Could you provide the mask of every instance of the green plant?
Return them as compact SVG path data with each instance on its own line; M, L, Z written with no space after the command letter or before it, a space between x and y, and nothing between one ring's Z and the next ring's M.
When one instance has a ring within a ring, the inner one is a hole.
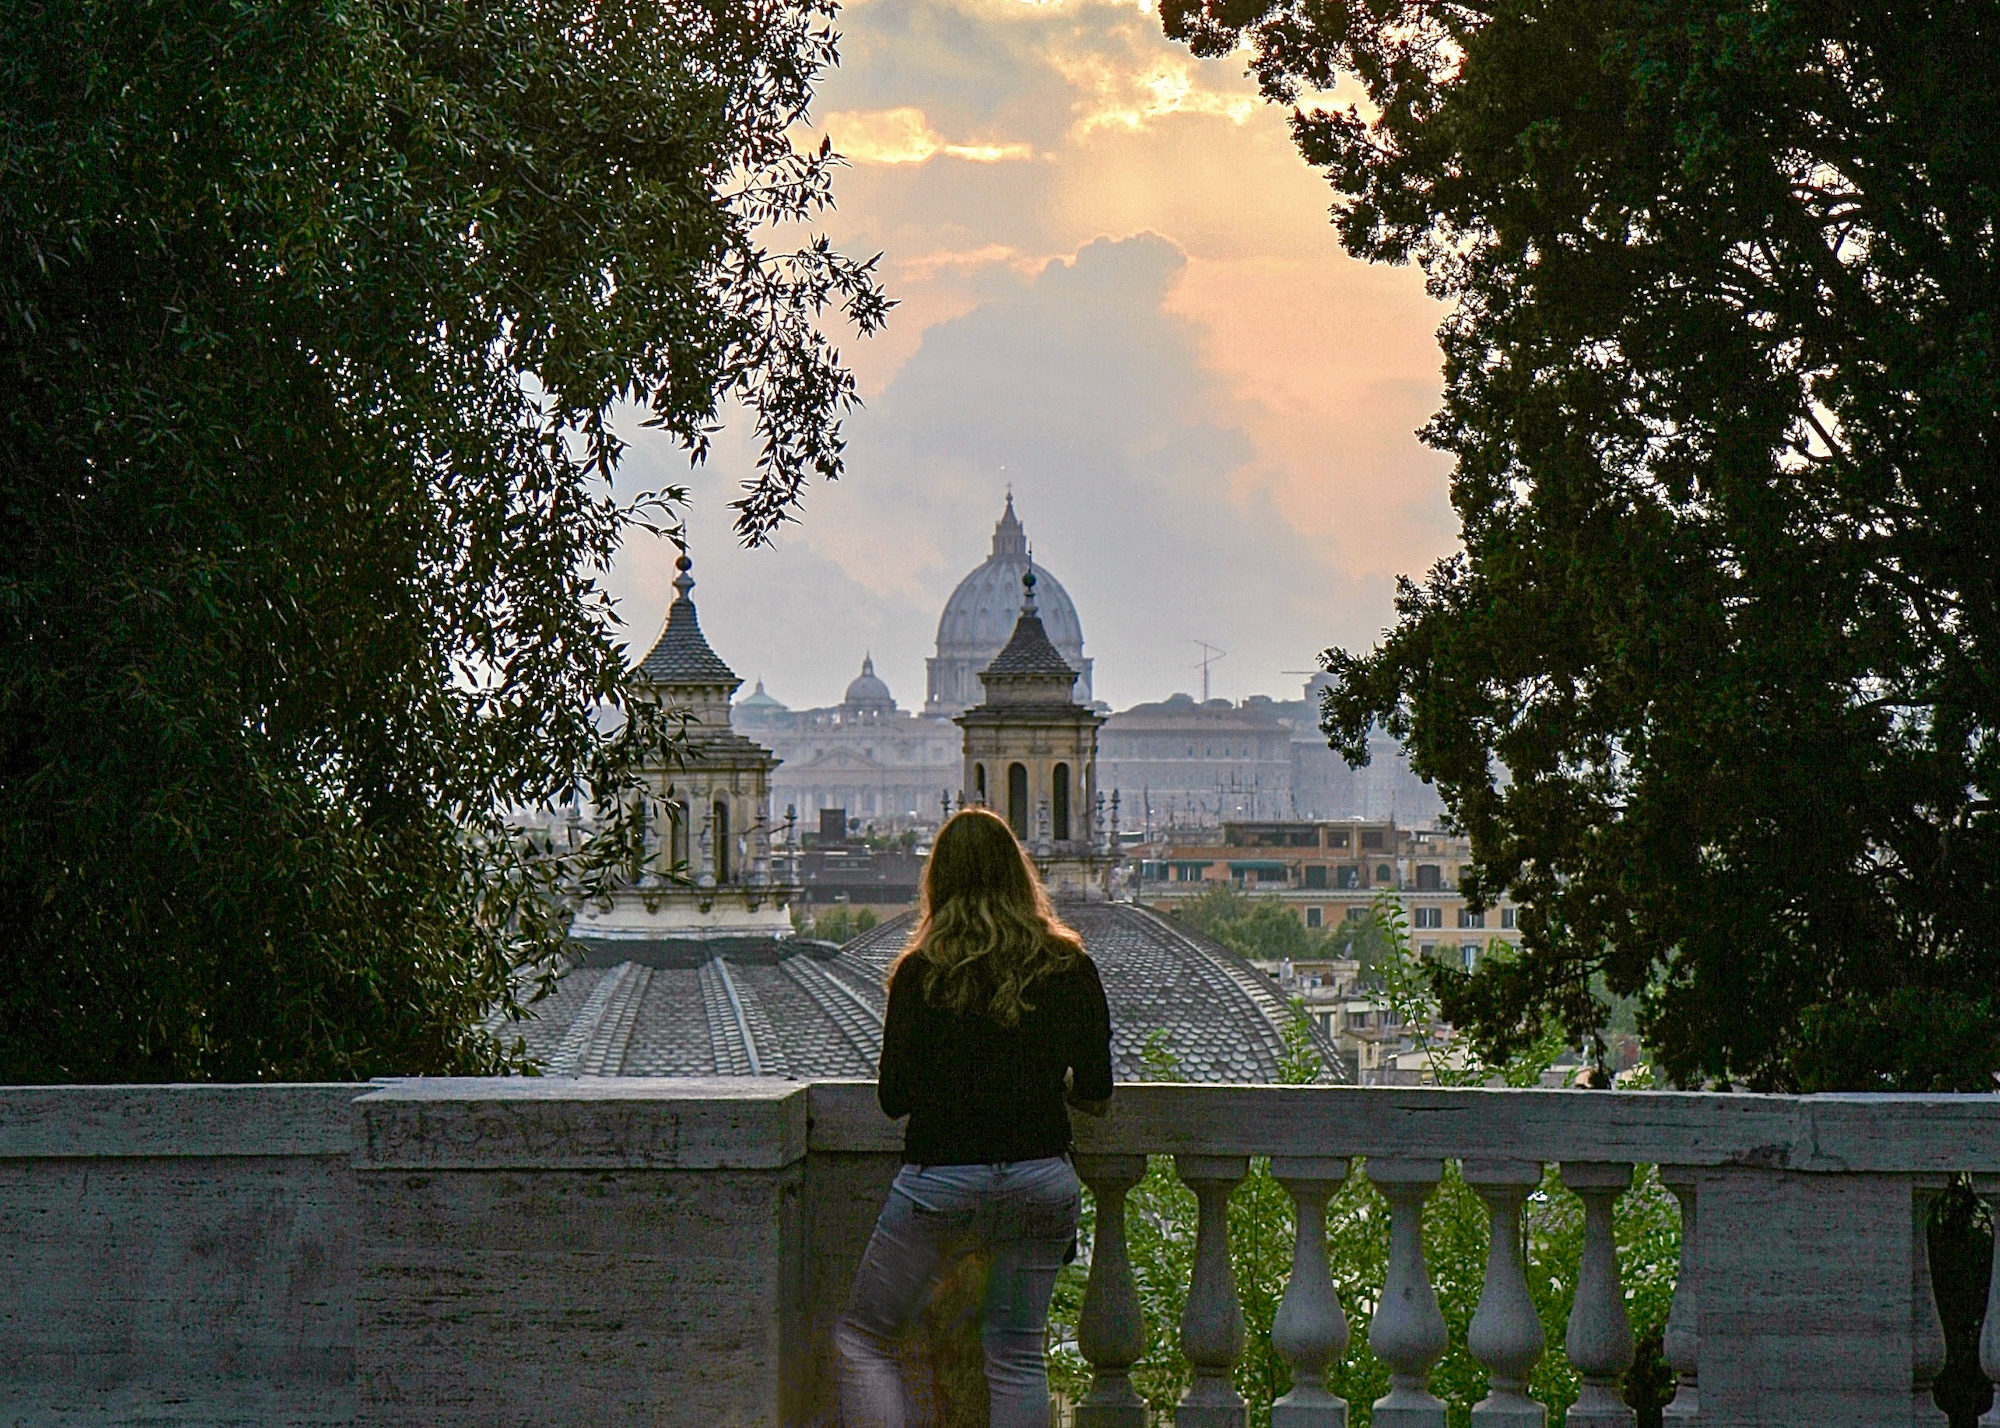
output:
M1156 1156L1127 1199L1128 1246L1149 1337L1132 1379L1156 1419L1164 1423L1192 1377L1177 1345L1178 1324L1193 1269L1196 1199L1176 1178L1170 1157ZM1289 1369L1270 1343L1271 1327L1290 1271L1294 1225L1289 1195L1259 1157L1229 1203L1231 1258L1246 1327L1246 1348L1235 1375L1255 1426L1269 1425L1269 1404L1290 1387ZM1489 1221L1483 1204L1449 1164L1425 1216L1425 1254L1450 1336L1450 1347L1433 1374L1433 1390L1451 1406L1451 1428L1468 1428L1470 1406L1485 1394L1486 1377L1466 1348L1465 1338L1483 1281ZM1388 1207L1358 1166L1327 1206L1330 1269L1352 1333L1348 1354L1328 1384L1348 1401L1354 1428L1369 1428L1372 1402L1388 1391L1388 1373L1367 1347L1366 1328L1386 1277ZM1648 1166L1618 1203L1614 1228L1639 1358L1628 1378L1628 1396L1654 1424L1667 1382L1660 1346L1679 1264L1678 1207ZM1561 1346L1582 1245L1582 1207L1551 1168L1528 1202L1524 1216L1531 1289L1551 1347L1531 1378L1530 1390L1557 1422L1578 1388ZM1052 1304L1049 1360L1052 1387L1074 1402L1089 1390L1089 1371L1074 1343L1088 1268L1087 1257L1062 1272ZM1406 971L1389 973L1391 996L1413 1026L1431 1025L1437 1012L1426 982L1412 965L1393 898L1377 908L1387 942ZM1510 1084L1531 1084L1540 1071L1535 1063L1494 1068L1438 1057L1433 1061L1443 1084L1482 1082L1495 1074ZM1324 1074L1307 1035L1289 1040L1282 1078L1292 1084L1308 1084ZM1155 1028L1142 1045L1148 1080L1174 1080L1178 1071L1166 1028ZM1087 1247L1095 1224L1095 1205L1087 1195L1080 1241Z

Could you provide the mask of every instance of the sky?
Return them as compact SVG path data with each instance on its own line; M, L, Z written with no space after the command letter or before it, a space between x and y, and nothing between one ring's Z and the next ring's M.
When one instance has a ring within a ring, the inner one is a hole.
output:
M684 483L698 607L711 643L738 673L794 708L835 703L867 653L903 707L919 707L941 607L957 581L983 559L1009 486L1036 554L1076 602L1099 696L1118 708L1200 688L1201 640L1227 652L1210 671L1215 696L1295 696L1325 647L1368 647L1390 620L1394 577L1419 573L1457 545L1443 458L1414 437L1441 395L1436 329L1443 315L1413 268L1368 267L1342 254L1327 217L1331 193L1291 146L1283 112L1260 103L1239 59L1201 62L1165 39L1152 9L1124 0L849 0L839 18L842 64L823 81L810 121L848 158L825 229L851 255L881 253L884 284L897 303L884 334L841 342L866 404L847 419L847 475L809 490L798 520L766 547L746 551L731 538L728 506L752 468L744 433L727 432L703 467L629 421L625 489ZM621 554L610 583L639 654L651 644L671 597L673 547L641 534Z

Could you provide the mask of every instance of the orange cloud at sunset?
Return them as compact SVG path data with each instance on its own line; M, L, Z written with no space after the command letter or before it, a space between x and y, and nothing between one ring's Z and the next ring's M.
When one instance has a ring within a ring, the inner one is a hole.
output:
M1412 435L1439 402L1438 307L1413 269L1370 268L1343 255L1328 222L1329 190L1292 147L1284 114L1262 104L1238 62L1200 62L1162 36L1157 16L1125 0L867 0L840 15L842 66L825 81L810 121L848 160L826 228L844 252L881 256L884 280L899 304L884 336L841 343L869 405L849 420L848 476L809 494L800 520L766 551L734 548L726 508L754 453L733 434L694 478L689 523L712 641L791 705L834 701L866 648L900 700L917 700L942 598L980 557L1009 482L1036 548L1077 601L1101 696L1120 706L1187 688L1192 636L1226 643L1217 693L1297 693L1297 670L1328 644L1367 645L1390 618L1394 576L1418 572L1457 545L1443 460ZM671 594L669 552L635 547L615 574L636 638L648 638ZM635 432L640 478L680 479L674 452Z

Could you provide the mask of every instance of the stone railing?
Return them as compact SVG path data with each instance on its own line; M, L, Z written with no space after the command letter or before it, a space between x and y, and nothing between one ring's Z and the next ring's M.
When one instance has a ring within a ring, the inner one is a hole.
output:
M898 1160L899 1128L879 1115L868 1084L554 1078L345 1086L0 1088L0 1422L46 1428L91 1424L811 1424L832 1422L829 1330ZM1666 1350L1681 1384L1667 1421L1701 1428L1942 1425L1928 1388L1944 1356L1920 1230L1930 1197L1958 1171L2000 1198L2000 1097L1833 1097L1144 1085L1121 1088L1109 1118L1079 1124L1079 1167L1099 1206L1078 1345L1094 1371L1079 1428L1137 1428L1144 1418L1128 1376L1144 1341L1120 1206L1151 1156L1168 1156L1199 1202L1196 1255L1179 1340L1196 1376L1175 1420L1185 1428L1243 1422L1230 1371L1244 1348L1224 1212L1252 1157L1268 1155L1304 1226L1272 1337L1295 1382L1271 1411L1277 1428L1335 1428L1346 1416L1323 1379L1350 1344L1319 1230L1328 1198L1345 1175L1364 1174L1390 1203L1388 1276L1366 1336L1393 1379L1373 1418L1378 1428L1438 1428L1445 1416L1427 1381L1446 1337L1421 1250L1421 1216L1448 1160L1483 1200L1494 1227L1484 1287L1467 1346L1493 1383L1471 1421L1496 1428L1544 1421L1521 1387L1544 1348L1519 1252L1521 1207L1549 1164L1584 1201L1586 1237L1564 1344L1584 1384L1569 1425L1630 1424L1616 1387L1631 1351L1610 1217L1637 1164L1655 1165L1683 1208L1682 1262ZM1982 1344L1986 1372L2000 1377L2000 1311Z

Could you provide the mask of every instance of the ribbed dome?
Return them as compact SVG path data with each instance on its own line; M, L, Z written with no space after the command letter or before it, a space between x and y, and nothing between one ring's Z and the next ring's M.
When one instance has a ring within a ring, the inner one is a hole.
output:
M938 657L973 656L989 659L1007 644L1020 612L1022 576L1030 567L1023 528L1015 514L1010 497L994 533L992 554L958 584L943 610L937 632ZM1043 566L1033 564L1041 622L1050 639L1073 668L1082 669L1083 636L1075 606L1059 581Z
M874 709L893 710L895 702L886 683L876 676L871 656L865 656L861 672L847 687L843 699L843 705L859 709Z

